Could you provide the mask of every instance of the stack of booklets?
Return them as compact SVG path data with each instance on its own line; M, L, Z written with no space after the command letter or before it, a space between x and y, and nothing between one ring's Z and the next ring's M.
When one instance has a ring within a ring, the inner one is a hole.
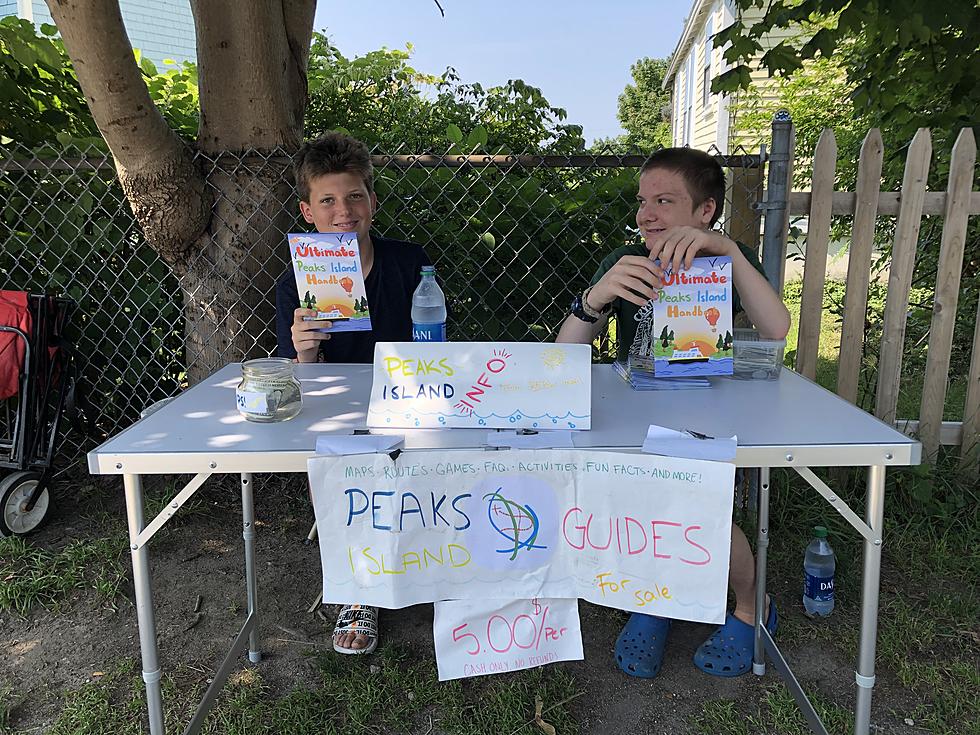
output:
M617 361L613 363L613 367L617 374L630 384L633 389L643 391L654 390L679 390L703 388L710 388L710 383L706 378L690 377L686 378L680 377L659 378L650 370L637 365L637 360L636 356L630 356L627 362Z

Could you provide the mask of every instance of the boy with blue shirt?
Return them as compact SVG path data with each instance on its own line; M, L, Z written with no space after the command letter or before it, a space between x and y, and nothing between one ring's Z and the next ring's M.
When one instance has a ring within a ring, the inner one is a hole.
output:
M421 246L382 237L370 231L378 201L373 188L373 167L368 149L362 142L341 133L331 132L305 144L294 157L294 171L300 199L300 209L305 221L324 233L356 232L372 325L372 330L331 334L329 320L303 320L318 312L301 306L295 277L291 268L279 280L276 287L276 307L277 355L301 362L372 363L375 343L381 341L412 341L411 303L413 294L421 279L421 266L432 264ZM334 650L346 654L365 654L374 651L378 640L378 610L374 606L343 605L333 635Z
M616 316L620 360L626 360L637 329L636 319L639 311L662 287L663 270L656 261L671 263L674 273L690 267L695 256L731 256L734 288L733 313L744 312L765 339L784 339L790 324L789 312L767 280L753 251L710 229L721 216L725 189L724 174L718 162L707 153L688 148L668 148L654 153L641 169L636 220L644 243L620 247L604 259L588 287L573 299L571 313L563 322L556 341L589 344L605 329L610 316ZM706 673L721 676L738 676L751 670L754 643L755 597L755 562L745 534L733 523L732 530L729 583L736 597L736 609L695 653L695 664ZM659 673L671 620L634 612L616 642L616 661L624 673L650 679ZM768 599L764 617L768 631L774 633L777 625L776 606Z

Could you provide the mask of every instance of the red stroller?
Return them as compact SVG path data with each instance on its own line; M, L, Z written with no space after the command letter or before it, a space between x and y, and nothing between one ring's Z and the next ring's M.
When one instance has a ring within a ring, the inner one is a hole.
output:
M48 512L50 502L48 487L62 416L67 405L73 405L76 386L76 367L71 347L63 332L75 303L68 298L58 298L15 291L0 291L0 466L14 471L0 476L0 536L26 534L38 527Z

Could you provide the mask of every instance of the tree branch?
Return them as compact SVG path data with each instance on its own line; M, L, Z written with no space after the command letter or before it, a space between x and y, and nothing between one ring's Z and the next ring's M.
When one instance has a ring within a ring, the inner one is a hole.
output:
M210 217L210 199L205 191L203 178L193 164L191 153L168 125L152 101L137 64L123 22L117 0L47 0L96 124L114 157L121 184L149 243L170 261L177 260L193 240L202 232Z
M192 9L196 24L201 110L198 145L204 152L239 151L248 149L269 150L282 147L293 150L301 143L303 131L303 115L306 104L306 75L315 6L314 0L285 0L261 2L237 0L193 0Z

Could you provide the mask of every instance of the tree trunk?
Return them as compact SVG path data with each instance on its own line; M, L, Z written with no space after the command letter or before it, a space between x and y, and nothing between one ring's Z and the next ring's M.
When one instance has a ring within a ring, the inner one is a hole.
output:
M117 0L48 0L49 9L57 25L94 119L113 155L121 184L149 243L171 264L177 263L203 230L210 218L210 199L203 177L193 164L192 153L170 128L150 98L124 27Z
M288 158L238 157L223 154L208 173L208 181L217 191L211 224L195 245L195 252L179 277L184 298L185 336L188 376L194 383L225 363L264 356L274 351L274 283L286 266L285 234L294 226L296 217L289 211L297 211Z
M149 244L170 263L181 284L184 299L187 375L193 383L227 362L265 354L272 349L271 327L274 319L273 284L285 266L285 234L295 221L296 204L287 160L281 157L301 144L306 97L306 74L315 0L199 0L192 3L196 27L201 108L198 145L204 165L196 167L192 153L173 132L151 101L125 31L117 0L47 0L95 119L114 156L122 186Z

